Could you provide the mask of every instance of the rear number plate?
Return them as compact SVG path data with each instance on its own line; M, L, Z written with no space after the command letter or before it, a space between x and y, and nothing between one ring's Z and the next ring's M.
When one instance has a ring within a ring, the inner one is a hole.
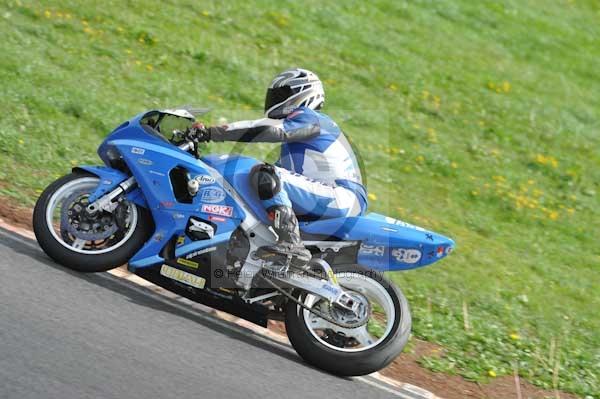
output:
M166 277L188 285L200 289L204 288L206 281L205 279L164 264L163 264L160 271L160 274Z

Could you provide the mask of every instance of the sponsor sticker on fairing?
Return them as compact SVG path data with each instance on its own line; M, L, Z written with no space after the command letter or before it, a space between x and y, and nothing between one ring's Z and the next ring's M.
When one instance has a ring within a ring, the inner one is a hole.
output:
M177 263L193 269L197 269L199 265L198 263L187 259L179 258L177 259Z
M217 203L221 202L225 199L226 195L224 191L220 188L216 187L209 187L201 190L199 194L200 194L200 198L202 202L209 203Z
M437 249L436 254L437 257L439 258L443 256L445 252L445 250L443 246L439 246Z
M418 262L421 258L422 254L420 250L414 249L398 248L394 248L391 252L392 257L396 258L396 261L409 264L413 264Z
M215 179L211 176L207 175L198 175L194 177L194 180L198 182L199 185L207 185L215 183Z
M204 288L206 281L205 279L195 275L183 271L167 265L163 264L161 267L160 274L166 277L177 281L191 286L200 289Z
M145 149L136 147L132 147L131 152L131 153L139 155L143 155L145 153Z
M390 217L385 217L385 222L389 224L392 224L408 228L410 228L421 231L425 231L424 229L418 226Z
M217 215L228 217L232 217L233 213L233 208L230 206L220 205L206 204L202 204L201 208L201 212Z
M361 244L359 251L360 256L361 255L369 255L380 256L384 256L385 251L385 247L383 246Z
M186 255L185 257L186 259L190 259L203 254L215 251L218 248L215 246L207 248L206 248L192 252Z

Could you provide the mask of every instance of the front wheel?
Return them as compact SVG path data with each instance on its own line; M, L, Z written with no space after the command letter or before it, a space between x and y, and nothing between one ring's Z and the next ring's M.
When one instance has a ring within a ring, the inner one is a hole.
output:
M36 203L33 215L33 226L37 241L46 254L60 264L72 269L83 272L97 272L109 270L124 264L140 249L152 233L153 225L149 212L135 204L124 201L111 213L100 210L93 215L86 212L89 196L94 192L99 183L99 177L83 172L74 172L59 179L46 188Z
M351 314L343 309L332 306L324 300L312 295L301 294L297 297L307 306L327 313L330 317L344 325L356 322L355 328L343 328L323 319L292 301L288 301L285 320L288 337L293 347L304 360L317 367L337 375L348 376L364 375L380 370L393 361L401 352L408 340L411 328L411 317L407 301L402 292L380 273L367 270L357 265L341 265L332 267L341 286L358 301L362 302L363 313L359 315Z

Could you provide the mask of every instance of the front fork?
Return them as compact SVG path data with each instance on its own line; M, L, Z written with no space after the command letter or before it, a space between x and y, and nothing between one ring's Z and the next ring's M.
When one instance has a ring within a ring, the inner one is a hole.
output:
M134 177L132 176L127 179L119 184L115 189L97 199L88 205L86 209L90 215L92 215L99 211L105 211L112 213L116 209L120 202L114 201L122 195L126 194L136 187L138 187Z

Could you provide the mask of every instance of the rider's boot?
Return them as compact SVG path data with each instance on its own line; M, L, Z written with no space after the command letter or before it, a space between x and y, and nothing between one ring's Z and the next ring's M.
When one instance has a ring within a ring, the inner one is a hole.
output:
M266 261L270 261L279 266L278 269L284 269L288 262L292 266L296 268L305 268L312 257L311 253L304 246L301 239L298 225L298 221L292 208L285 206L273 206L267 210L269 217L272 221L272 225L273 229L278 236L278 242L274 245L264 246L259 248L256 253L258 257Z

